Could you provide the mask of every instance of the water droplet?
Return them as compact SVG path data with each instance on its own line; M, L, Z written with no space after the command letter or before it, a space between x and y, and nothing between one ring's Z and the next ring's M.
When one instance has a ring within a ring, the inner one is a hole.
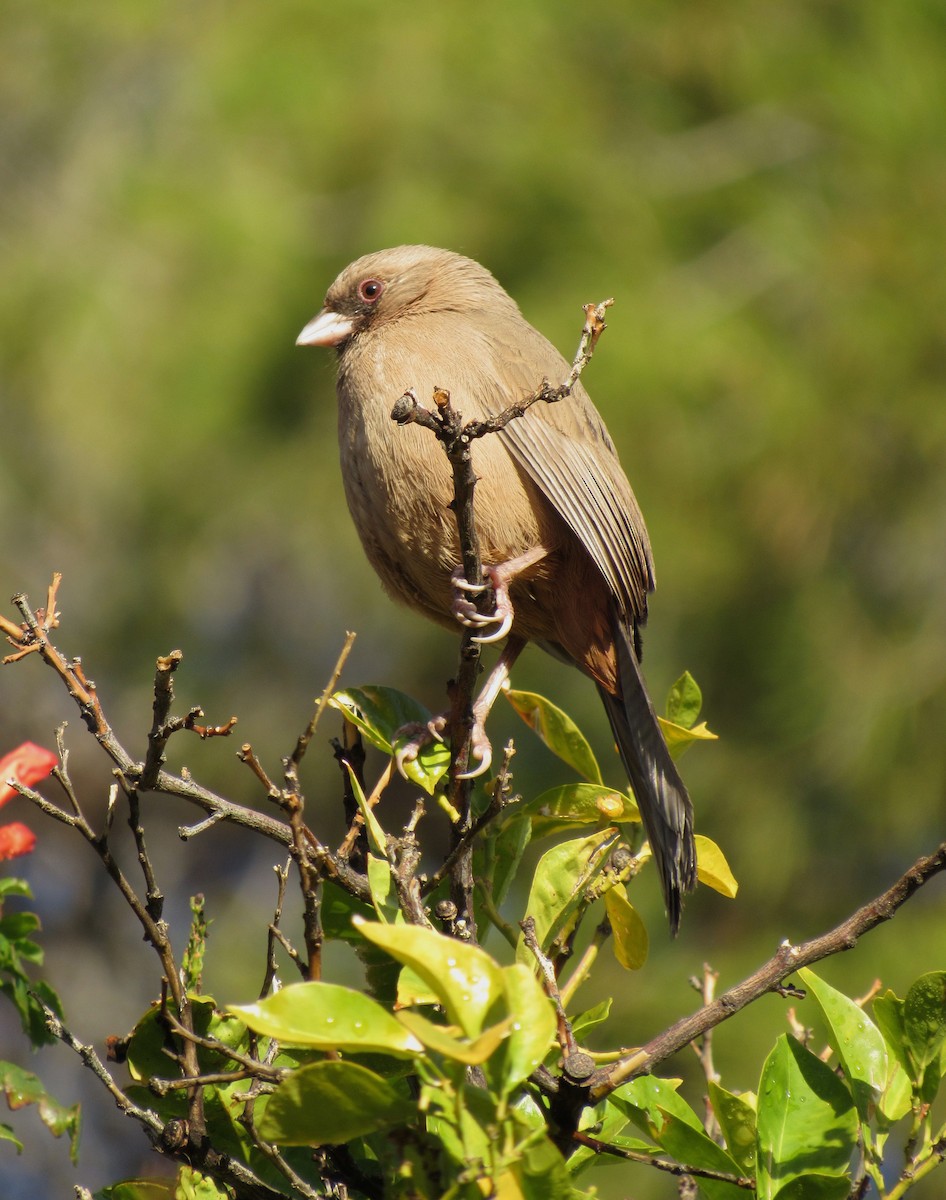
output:
M331 1016L327 1016L325 1019L325 1024L329 1025L334 1024L335 1018Z
M363 1029L363 1022L359 1021L354 1021L354 1028L356 1031Z
M511 1028L513 1032L519 1032L522 1027L520 1022L514 1022Z
M449 968L452 968L456 966L456 959L453 957L448 957L446 961Z

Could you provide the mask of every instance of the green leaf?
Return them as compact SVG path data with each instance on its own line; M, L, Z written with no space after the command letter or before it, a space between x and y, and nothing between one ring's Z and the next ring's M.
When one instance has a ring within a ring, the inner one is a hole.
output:
M569 716L563 711L544 697L535 693L510 689L504 693L510 704L527 725L534 730L552 752L584 778L595 784L603 783L599 766L588 741Z
M74 1165L77 1158L80 1126L80 1109L78 1104L68 1107L61 1104L48 1092L40 1079L35 1075L10 1062L0 1061L0 1090L5 1096L9 1109L15 1111L29 1105L35 1105L40 1118L52 1135L56 1137L67 1135L70 1143L70 1158Z
M175 1200L177 1193L174 1181L154 1179L135 1179L120 1182L107 1187L96 1193L96 1200Z
M385 923L393 923L400 912L399 904L390 864L386 858L381 858L374 854L368 853L366 872L375 911L380 920Z
M377 1052L399 1056L412 1056L422 1052L423 1047L393 1015L372 999L353 989L324 982L308 982L290 985L259 1002L243 1006L228 1006L249 1028L288 1044L323 1049L339 1049L353 1053Z
M592 1133L594 1137L611 1145L618 1145L643 1153L657 1153L657 1147L643 1140L622 1136L621 1132L628 1123L628 1115L607 1100L583 1110L578 1128ZM586 1168L596 1164L601 1165L607 1156L598 1153L590 1147L580 1145L568 1158L567 1163L570 1173L574 1175Z
M755 1099L751 1094L737 1095L725 1090L711 1079L708 1083L709 1098L730 1154L744 1175L751 1176L755 1175L757 1137Z
M507 1095L526 1078L544 1060L557 1031L556 1015L551 1001L530 967L518 963L502 968L506 1008L512 1021L511 1033L498 1054L498 1088L501 1095Z
M673 758L679 758L694 742L718 740L718 736L710 731L704 721L689 729L658 716L658 722L669 750Z
M489 879L492 902L497 908L502 904L516 875L526 847L531 839L531 821L518 811L504 822L494 835L488 837L485 849L487 868L480 878Z
M363 734L372 745L390 755L407 740L407 735L397 736L401 728L412 726L425 727L432 719L432 714L416 700L397 690L375 685L340 690L331 697L330 704L344 714ZM449 768L450 750L445 744L434 741L422 747L416 759L405 763L405 771L410 779L432 795Z
M540 946L545 950L564 925L581 900L585 889L603 869L609 853L619 836L615 830L607 829L587 837L568 841L552 848L543 855L536 868L525 911L535 920L536 936ZM517 960L532 966L532 956L525 944L524 937L520 936L516 953Z
M572 783L550 789L522 806L520 811L531 819L533 837L543 836L584 825L609 825L619 821L630 822L640 821L639 809L632 798L612 788L590 783Z
M775 1200L846 1200L850 1192L850 1180L845 1176L813 1173L809 1172L794 1178L777 1192Z
M596 1026L605 1022L610 1014L613 999L609 997L575 1017L571 1022L574 1037L580 1042L588 1031Z
M622 1085L611 1094L609 1101L616 1105L641 1129L656 1140L655 1133L663 1119L663 1114L671 1113L697 1130L702 1130L702 1123L699 1117L678 1093L681 1080L668 1080L652 1075L644 1075Z
M692 729L702 708L702 692L690 672L686 670L672 686L668 694L665 712L667 720L685 729Z
M698 877L700 881L731 900L738 892L738 884L723 853L716 843L707 837L697 834L694 839L696 848Z
M23 1152L23 1144L16 1136L10 1126L4 1123L0 1123L0 1141L4 1141L12 1143L15 1147L18 1154Z
M820 1005L828 1025L830 1041L837 1053L849 1082L861 1120L866 1122L871 1119L873 1106L886 1085L888 1074L888 1058L883 1036L864 1011L849 998L829 985L808 968L800 968L798 975Z
M782 1034L765 1062L759 1089L758 1116L757 1185L759 1200L773 1200L779 1189L792 1180L809 1173L845 1176L855 1147L858 1129L857 1113L849 1092L831 1068L793 1038Z
M174 1200L232 1200L234 1193L232 1189L226 1185L218 1183L206 1175L193 1168L182 1166L179 1171L174 1192Z
M741 1172L737 1161L706 1135L699 1117L676 1091L680 1081L669 1081L653 1076L642 1076L618 1088L609 1099L665 1151L679 1162L738 1176ZM741 1200L739 1188L722 1181L700 1179L700 1188L712 1200Z
M450 1022L461 1027L467 1037L477 1037L483 1030L489 1011L505 991L501 968L488 954L477 946L465 943L419 926L380 925L356 919L357 927L364 937L413 970L443 1004Z
M346 1061L324 1061L300 1068L278 1086L270 1098L259 1126L261 1137L279 1144L315 1146L329 1144L342 1144L354 1138L410 1122L416 1115L416 1106L401 1096L380 1076L358 1064Z
M914 1059L921 1072L938 1059L946 1039L946 972L931 972L918 978L909 989L903 1003L903 1018L906 1041Z
M454 1034L460 1031L455 1026L447 1027L435 1024L417 1013L407 1010L401 1010L396 1017L426 1048L452 1060L469 1065L479 1065L486 1061L509 1035L513 1024L513 1018L509 1017L495 1025L490 1026L478 1038L471 1040L458 1038Z
M571 1185L568 1168L562 1155L546 1136L531 1140L519 1149L518 1158L494 1180L496 1200L574 1200L575 1193ZM483 1194L477 1186L477 1194Z
M347 769L353 794L365 825L369 845L374 853L381 858L385 858L387 851L387 837L371 806L369 806L358 778L350 763L346 761L345 765Z
M11 876L0 877L0 903L2 903L2 899L7 896L19 896L27 898L32 898L32 893L29 885L25 880Z
M158 1006L155 1005L146 1012L133 1029L126 1048L126 1060L129 1071L135 1080L146 1080L153 1076L179 1076L179 1069L166 1051L179 1049L179 1040L169 1033ZM236 1049L245 1049L247 1045L247 1030L243 1022L217 1011L213 999L208 997L190 996L195 1029L200 1036L211 1036ZM202 1071L214 1071L225 1069L233 1062L223 1053L200 1047L197 1052Z
M648 952L648 937L646 929L639 915L629 901L624 884L617 884L605 893L604 899L607 915L612 929L614 953L620 965L626 969L633 970L640 969L645 963Z

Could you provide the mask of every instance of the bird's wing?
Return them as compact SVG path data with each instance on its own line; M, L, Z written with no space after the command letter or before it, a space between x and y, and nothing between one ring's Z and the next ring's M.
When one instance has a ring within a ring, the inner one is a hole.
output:
M646 621L647 595L654 587L654 574L649 540L642 515L608 432L580 382L566 399L554 404L536 403L520 418L512 420L497 435L514 460L543 492L586 549L607 582L627 622L637 625ZM543 373L554 384L562 380L569 369L559 353L530 326L529 345L503 346L495 374L503 380L490 406L494 412L530 394L541 384Z

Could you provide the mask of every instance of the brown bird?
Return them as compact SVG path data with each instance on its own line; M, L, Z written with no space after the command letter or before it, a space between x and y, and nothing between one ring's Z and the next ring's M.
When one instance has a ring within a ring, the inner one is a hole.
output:
M655 580L645 522L604 424L580 381L566 400L551 405L540 402L500 431L476 441L474 511L485 569L497 593L496 637L511 629L507 647L475 708L481 721L520 649L531 640L595 680L644 822L661 881L671 929L678 930L683 896L696 885L692 803L666 746L640 671L640 633ZM424 246L404 246L364 256L343 270L327 292L323 309L303 330L296 343L338 348L338 424L342 473L349 508L369 559L390 594L443 625L481 624L472 604L458 593L454 569L460 560L450 464L433 434L415 424L395 425L390 416L393 403L409 388L426 404L437 387L445 388L464 419L487 418L529 395L546 378L557 383L570 367L552 345L525 320L515 302L483 266L456 253Z

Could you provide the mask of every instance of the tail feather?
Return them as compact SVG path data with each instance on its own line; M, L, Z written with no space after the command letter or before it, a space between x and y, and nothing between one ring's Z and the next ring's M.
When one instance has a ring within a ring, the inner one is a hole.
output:
M614 621L620 696L613 695L598 685L621 757L638 804L661 882L671 932L675 937L679 928L684 895L694 889L696 882L696 857L693 830L693 809L687 790L670 756L642 677L632 633L617 617Z

